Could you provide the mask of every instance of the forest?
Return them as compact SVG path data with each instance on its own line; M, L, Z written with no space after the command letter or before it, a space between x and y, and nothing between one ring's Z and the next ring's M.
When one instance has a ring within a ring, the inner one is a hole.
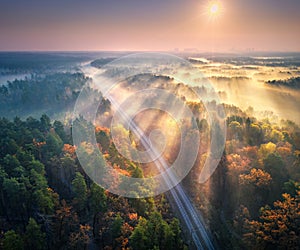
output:
M52 74L40 75L36 75L32 74L31 77L25 77L25 79L10 81L5 85L0 86L0 110L2 115L6 117L13 118L16 116L28 116L25 114L34 114L36 115L46 113L50 115L57 115L61 112L67 113L71 111L82 87L88 80L82 73L53 73Z
M93 93L90 102L100 102L95 120L101 124L87 124L95 133L98 148L109 165L122 175L137 178L142 178L153 175L150 164L145 166L124 157L117 149L123 145L122 136L129 135L135 148L142 147L129 129L118 126L115 135L118 140L113 140L112 130L113 106L93 85L91 78L81 71L59 71L52 64L50 55L48 70L39 69L29 77L8 82L0 88L0 249L129 249L194 249L189 233L172 205L167 192L156 196L149 194L147 198L128 198L116 195L96 184L83 169L77 156L77 146L82 147L90 155L89 145L74 145L73 138L72 109L84 85L88 87L84 90ZM202 215L212 237L216 249L299 249L300 243L300 128L298 122L278 117L274 118L274 113L267 110L259 112L250 106L246 109L231 103L216 103L213 99L204 103L193 98L191 88L207 96L211 91L203 86L190 86L177 82L171 77L144 74L130 78L119 84L119 99L127 90L157 87L174 93L187 105L194 115L193 119L184 122L183 131L189 145L193 145L193 135L197 132L200 136L200 145L196 160L189 174L183 179L182 184L194 205ZM225 147L221 160L211 177L204 183L199 183L198 177L208 156L209 138L211 130L204 105L209 105L224 108L226 115L225 119L227 131ZM175 124L164 112L138 114L135 119L147 132L161 127L169 140L164 155L172 164L178 150ZM263 81L263 85L284 86L297 91L298 77L278 80ZM231 83L235 81L251 81L251 77L239 76L223 76L211 76L211 79ZM6 63L4 68L9 72L30 73L31 69L21 62L14 67ZM98 69L113 59L111 55L90 63ZM249 61L259 66L260 59L238 58L243 67L248 67ZM216 57L216 61L233 63L232 58ZM222 89L217 93L226 95L230 92ZM117 181L111 185L125 185ZM289 60L285 63L289 66L294 62ZM272 68L276 62L269 61ZM75 122L85 118L79 116ZM74 58L66 60L74 63ZM113 69L106 74L114 74ZM184 156L189 157L189 152Z
M227 112L227 136L225 152L217 169L207 183L198 184L194 181L199 171L196 166L184 181L184 185L188 188L197 207L204 213L222 249L298 249L300 242L300 154L300 133L299 126L289 120L283 120L278 124L271 123L268 119L260 120L250 116L234 106L228 105L224 107ZM200 157L199 162L203 161L204 154Z
M51 121L47 115L43 115L39 120L31 117L23 120L17 117L12 121L1 118L1 173L1 245L5 249L87 249L90 243L104 249L164 249L185 248L178 219L174 218L170 205L164 195L152 198L138 199L123 198L109 193L91 181L82 169L77 159L71 137L70 128L65 126L59 121ZM195 181L197 170L197 163L183 182L197 206L204 214L218 242L225 249L231 249L235 247L252 248L254 242L257 249L273 249L277 247L297 248L299 244L300 210L300 134L299 127L291 121L282 121L281 126L247 117L243 112L235 107L228 106L228 135L225 152L216 172L207 183L199 184ZM109 128L96 127L96 136L102 151L110 163L116 163L122 174L138 177L144 176L141 168L119 155L111 140ZM205 133L205 121L197 120L201 133ZM201 105L192 104L194 109L201 109Z
M66 129L60 121L51 121L48 116L44 115L38 120L29 116L25 121L17 117L12 121L2 118L0 122L1 152L0 172L1 198L0 206L1 226L1 248L8 249L87 249L91 243L103 249L175 249L184 249L179 222L172 214L168 203L163 195L157 197L142 199L129 199L110 194L90 180L85 174L77 160L70 136L70 127ZM96 128L99 142L112 160L123 166L128 166L126 160L119 156L109 137L109 130L105 128ZM142 170L137 166L131 164L129 169L122 170L127 174L142 177Z

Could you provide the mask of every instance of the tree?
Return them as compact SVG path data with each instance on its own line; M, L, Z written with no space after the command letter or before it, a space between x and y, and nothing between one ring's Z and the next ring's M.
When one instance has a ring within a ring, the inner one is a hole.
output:
M136 249L138 250L149 249L147 248L148 240L149 240L146 234L147 226L147 220L144 218L140 218L139 221L138 225L135 228L131 236L130 237L130 244L134 250Z
M43 164L39 161L36 160L32 160L30 164L30 169L32 169L38 173L38 174L45 175L45 168Z
M62 199L60 207L56 210L54 229L55 233L56 231L56 236L54 244L56 248L60 248L68 241L68 237L71 233L77 229L79 225L77 213L73 210L72 206L68 205L64 199L63 201Z
M242 174L239 176L240 190L240 203L245 205L250 211L252 215L257 215L257 211L260 207L264 205L266 200L269 196L270 186L272 179L270 174L260 169L252 168L249 174Z
M74 249L82 250L82 249L86 250L89 242L90 240L89 234L88 234L90 230L91 229L89 225L80 225L79 230L80 231L71 233L69 238L70 246Z
M60 121L54 121L54 122L53 126L55 131L65 144L67 141L67 136L65 131L64 126Z
M182 242L180 238L180 233L181 233L178 220L174 220L169 224L164 220L159 212L154 212L150 214L148 221L147 219L141 217L138 224L135 228L130 237L130 244L133 249L143 250L150 249L183 249L184 247Z
M46 139L46 143L43 148L44 149L43 151L47 158L51 158L52 156L57 155L61 153L63 147L63 143L60 137L53 131L52 131L47 135Z
M102 150L103 153L108 151L110 146L111 142L109 135L110 132L109 129L101 127L96 127L96 139L98 143L100 143Z
M23 241L20 235L18 234L13 230L9 230L4 234L3 245L3 249L6 250L21 250L24 248Z
M18 159L14 156L8 154L8 155L5 156L2 161L3 161L3 165L6 173L11 177L19 177L24 171L24 169L21 165Z
M72 182L72 187L74 195L74 200L73 198L74 206L78 207L78 211L82 211L86 207L87 203L87 186L84 178L80 172L76 172L74 180Z
M276 201L273 205L273 209L268 206L262 207L260 213L261 213L260 217L258 221L254 220L247 222L248 233L244 234L244 241L253 249L297 249L300 243L300 192L298 191L297 195L294 197L286 193L282 195L284 201Z
M90 192L90 202L93 215L94 213L93 220L93 232L94 238L96 234L95 231L97 216L99 212L104 212L107 208L107 198L105 192L104 194L104 189L95 183L92 183Z
M26 249L39 250L45 249L46 248L45 243L45 233L42 232L40 227L33 218L30 218L28 224L26 228L25 236L24 237L25 241L25 245Z
M299 190L300 192L300 183L293 180L289 180L289 181L284 183L284 188L283 188L285 192L293 196L295 196L296 195Z
M124 221L120 214L118 213L116 217L115 217L111 226L111 230L112 238L114 239L118 238L121 234L121 228L124 222Z
M92 211L95 213L98 212L103 212L106 210L107 206L106 201L107 203L107 198L103 188L102 188L98 185L96 183L92 183L91 188L91 192L90 199Z
M234 215L233 226L236 232L240 235L242 235L247 232L246 225L250 217L250 214L248 208L243 205L239 205L241 206L237 209L236 210Z
M31 169L28 176L29 177L29 181L31 185L30 189L33 200L33 203L38 206L40 212L48 214L50 214L53 212L54 204L51 194L48 188L47 180L44 175L41 174L36 171L37 170Z
M232 121L231 123L230 121L228 133L229 138L239 140L241 140L243 136L243 129L241 125L238 121Z
M42 128L41 127L40 121L30 116L30 118L29 116L26 120L26 126L31 130L38 129Z
M0 199L1 197L0 202L0 216L6 215L6 209L7 203L6 205L7 201L5 200L4 193L4 188L3 184L5 179L7 179L7 174L4 170L2 166L0 164Z
M172 233L172 234L168 237L172 239L171 242L168 243L166 247L169 247L169 249L175 249L175 248L179 249L183 249L184 247L182 238L181 234L180 223L178 219L174 218L171 222L169 226Z
M24 184L25 183L20 182L15 178L5 178L3 184L3 189L5 192L6 201L7 201L5 205L7 209L6 210L9 215L10 213L10 217L18 218L20 219L21 218L24 222L24 218L26 207L25 203L28 198L29 195Z
M274 187L278 187L273 190L279 191L276 193L281 193L280 187L281 188L284 182L288 180L288 175L287 170L281 157L281 156L276 153L271 153L263 160L264 168L267 172L271 174L273 180Z
M0 157L4 157L5 155L10 154L12 155L16 153L19 148L19 147L14 139L6 137L1 140L0 139L1 145Z
M258 169L252 168L249 174L241 174L240 177L240 183L243 185L252 185L259 188L262 187L267 187L272 179L269 173L266 172L260 169Z
M262 142L263 138L263 133L261 127L257 124L251 123L247 130L248 132L247 134L248 138L248 142L251 146L255 145L259 145Z
M258 151L258 155L261 159L265 159L270 154L275 152L276 148L276 144L275 144L271 142L265 144L261 144L261 145Z
M41 131L46 132L50 130L51 126L51 121L49 117L45 114L43 114L40 119L41 125Z

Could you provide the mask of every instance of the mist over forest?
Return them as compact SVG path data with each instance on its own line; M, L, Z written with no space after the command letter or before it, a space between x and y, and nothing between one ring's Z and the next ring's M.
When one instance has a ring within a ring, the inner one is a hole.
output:
M153 109L143 110L132 119L156 147L162 151L161 155L170 166L175 162L183 143L190 146L191 151L196 144L195 138L199 138L195 162L181 184L190 201L202 218L212 244L218 249L298 249L300 240L300 53L256 53L240 55L231 54L180 53L176 55L188 61L199 74L194 76L183 63L181 67L168 69L168 63L160 67L161 72L166 69L179 78L157 73L138 74L122 80L113 88L109 89L109 97L102 93L106 82L96 82L96 71L108 76L117 76L120 72L108 66L116 59L129 54L124 52L55 52L1 53L0 59L0 248L9 249L197 249L193 237L170 191L154 196L150 193L161 187L154 181L150 186L136 186L138 192L130 197L119 196L108 190L126 189L126 179L121 177L145 178L153 177L159 173L153 162L140 162L129 159L137 151L147 152L143 138L124 125L114 123L114 117L119 108L111 100L116 100L130 114L130 104L138 108L169 104L168 112ZM100 173L112 171L111 187L103 187L96 184L89 173L95 170L92 164L84 168L79 161L77 150L90 157L100 152L103 157L97 161ZM210 156L213 130L218 136L217 143L225 142L225 148L216 169L207 181L200 183L199 178ZM210 124L207 107L213 107L217 119L223 118L227 133L222 139L221 129ZM94 131L96 142L92 145L88 132L85 141L77 145L73 140L74 127L84 131ZM177 105L176 98L192 111L193 119L177 119L171 114L183 112ZM141 95L136 94L145 89L157 89L169 92L176 99L164 99L158 94ZM182 160L188 162L192 157L190 151L185 151ZM88 106L98 106L95 115L89 111ZM83 103L78 102L79 96L86 97ZM119 64L125 72L128 65ZM225 117L217 113L222 109L225 113ZM94 122L89 122L87 117L92 117ZM192 79L183 83L179 80ZM144 198L136 198L142 193ZM76 117L77 113L84 114ZM75 104L78 110L74 111Z

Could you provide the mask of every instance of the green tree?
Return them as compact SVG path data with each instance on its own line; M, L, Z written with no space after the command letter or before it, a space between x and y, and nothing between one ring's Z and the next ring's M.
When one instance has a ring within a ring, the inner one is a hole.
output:
M26 208L26 200L28 199L28 195L29 195L24 184L25 183L20 182L15 178L5 178L3 184L3 190L5 191L6 205L5 203L7 213L10 214L10 217L18 218L24 220L24 216Z
M10 177L19 177L24 171L24 170L21 166L20 162L19 161L16 157L17 156L7 155L6 155L3 160L2 160L5 171Z
M46 180L45 176L39 173L36 170L32 169L31 170L29 175L29 179L31 184L31 192L33 200L33 204L36 204L38 207L40 212L48 214L50 214L53 212L54 204L51 194L48 188L47 180Z
M260 145L263 140L263 133L261 127L257 124L252 123L248 128L247 126L247 131L248 143L251 145Z
M93 213L102 212L103 212L106 210L107 206L107 198L103 188L102 188L98 185L96 183L92 183L90 193L91 191L90 200L91 206Z
M32 160L30 164L30 169L31 169L35 170L38 174L45 175L45 168L44 166L40 161L36 160Z
M62 140L62 141L66 143L67 141L67 137L64 127L65 126L61 123L63 122L58 121L54 121L54 122L53 126L55 131Z
M130 244L134 250L136 249L138 250L149 249L147 245L149 240L146 234L147 226L147 220L144 218L140 218L139 221L138 225L135 228L131 236L130 237Z
M130 244L133 249L140 249L138 250L149 249L183 249L184 247L180 236L181 230L180 232L179 224L178 220L174 220L169 224L164 220L159 212L152 212L150 215L148 221L144 218L140 218L138 224L135 228L130 237Z
M60 137L54 132L50 132L47 136L46 139L46 143L43 148L44 149L43 151L46 156L46 157L51 158L52 156L60 154L63 147L63 143Z
M41 125L41 131L46 132L50 130L51 126L51 121L49 117L45 114L43 114L40 119Z
M6 250L22 250L24 247L22 239L20 235L18 234L13 230L9 230L4 234L3 245L3 249Z
M33 218L30 218L28 224L26 228L25 237L24 235L25 245L26 249L37 250L41 250L46 248L45 242L45 232L44 234L41 230L41 228Z
M94 238L96 234L95 230L96 226L97 216L99 213L99 212L103 212L106 211L107 207L107 197L105 193L103 188L102 188L98 185L96 183L92 183L90 193L90 202L93 215L93 232Z
M16 153L19 148L19 147L14 139L6 137L1 140L0 141L2 147L1 148L0 157L4 157L5 155L10 154L12 155Z
M276 153L270 153L263 161L264 165L264 169L269 173L271 174L273 180L274 180L273 184L277 186L282 187L283 183L288 180L288 175L287 170L281 157L281 156ZM281 193L281 190L277 190L280 192L277 193Z
M181 234L180 223L178 219L174 218L171 222L169 226L172 231L173 235L173 241L169 244L171 248L169 249L176 249L174 248L183 249L184 247L184 246Z
M300 183L293 180L289 180L289 181L284 183L284 185L283 190L287 193L293 196L295 196L296 195L299 190L300 192Z
M76 172L74 180L72 182L72 187L74 195L74 200L73 198L74 206L76 206L77 207L79 211L81 211L86 208L87 203L87 199L88 195L87 186L84 178L80 172Z
M96 132L96 138L98 143L100 143L102 150L102 152L107 152L109 149L110 144L111 144L109 135L107 130L101 130Z
M111 230L112 238L114 239L118 238L121 234L121 228L124 222L124 221L120 214L118 213L116 217L114 219L111 226Z

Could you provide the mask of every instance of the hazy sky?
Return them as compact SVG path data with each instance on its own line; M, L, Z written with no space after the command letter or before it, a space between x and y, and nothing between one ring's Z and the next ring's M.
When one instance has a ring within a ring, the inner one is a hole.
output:
M257 50L288 51L300 51L300 0L219 0L222 6L221 11L215 18L211 17L207 10L208 0L71 0L0 0L0 50L138 50L172 50L177 47L181 50L188 48L196 48L201 51L223 51L253 49Z

